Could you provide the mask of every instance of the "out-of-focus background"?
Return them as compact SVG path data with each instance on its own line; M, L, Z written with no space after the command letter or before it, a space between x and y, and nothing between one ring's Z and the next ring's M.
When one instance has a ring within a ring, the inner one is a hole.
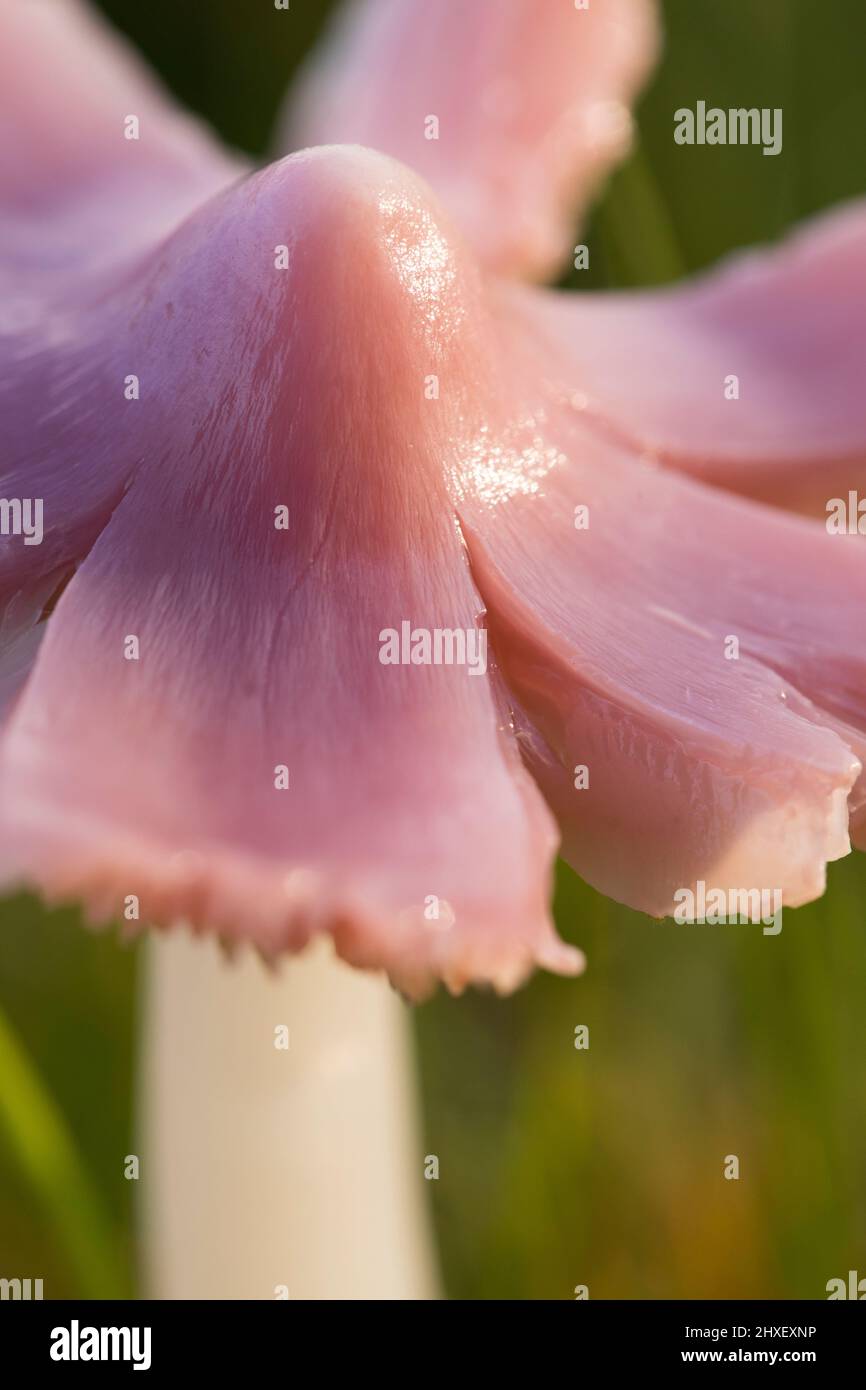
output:
M824 900L786 916L780 936L764 937L758 927L660 924L614 905L561 870L556 903L560 931L587 952L588 974L576 984L539 975L514 999L440 997L417 1010L427 1151L449 1156L431 1190L447 1293L453 1297L569 1298L576 1283L589 1284L592 1298L825 1297L827 1279L866 1269L866 860L858 855L832 867ZM776 237L801 217L866 190L866 5L856 0L667 0L665 58L639 108L640 141L634 157L612 180L580 238L590 246L592 270L571 277L578 288L656 283L697 268L740 246ZM118 1156L132 1152L136 951L84 930L73 911L46 913L30 898L0 903L0 1273L43 1278L52 1296L129 1296L136 1292L130 1193ZM279 97L333 7L325 0L294 0L287 14L265 0L150 0L146 6L103 0L101 8L129 35L183 101L211 121L227 141L256 155L265 154ZM755 147L679 147L673 141L673 111L702 99L709 105L784 108L784 152L768 159ZM742 1178L725 1181L723 1159L738 1154ZM575 1050L574 1029L589 1026L590 1049Z

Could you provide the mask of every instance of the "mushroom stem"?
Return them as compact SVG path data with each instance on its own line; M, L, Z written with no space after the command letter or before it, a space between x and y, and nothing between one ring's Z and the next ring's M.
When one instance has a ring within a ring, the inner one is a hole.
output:
M141 1222L147 1295L166 1299L423 1299L436 1297L436 1278L423 1186L424 1160L417 1117L407 1009L381 979L351 971L321 945L272 973L251 953L228 962L213 943L177 934L148 942L142 1058Z

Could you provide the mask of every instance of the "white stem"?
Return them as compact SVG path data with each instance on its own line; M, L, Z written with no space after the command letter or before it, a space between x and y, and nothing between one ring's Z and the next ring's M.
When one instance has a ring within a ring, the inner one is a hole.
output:
M416 1115L407 1009L382 980L351 971L320 947L271 974L254 955L227 962L214 944L177 934L150 941L143 1028L140 1195L146 1293L161 1299L273 1299L285 1285L291 1299L424 1299L438 1296L422 1179L424 1161ZM279 1025L289 1028L289 1050L274 1046Z

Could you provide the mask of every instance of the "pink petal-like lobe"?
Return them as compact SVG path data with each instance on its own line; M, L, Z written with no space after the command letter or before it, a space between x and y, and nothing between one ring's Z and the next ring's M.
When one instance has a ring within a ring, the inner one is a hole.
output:
M580 387L588 420L636 448L708 482L794 510L825 516L827 501L864 485L866 474L866 205L858 201L815 219L774 248L736 254L714 271L668 289L610 294L549 295L532 300L531 314L546 328L563 375Z
M496 450L484 436L466 451L460 516L503 676L515 698L523 752L564 828L564 853L581 873L609 894L658 916L672 911L675 890L720 877L727 886L779 888L790 907L823 891L825 862L848 852L848 811L859 817L863 801L860 773L866 725L866 555L856 541L829 535L823 525L719 492L664 469L586 426L583 397L560 353L551 350L539 298L509 290L498 297L495 337L509 348L500 356L499 417L490 411ZM578 790L574 773L588 767L589 786Z
M500 273L532 279L548 278L560 267L571 246L574 219L610 166L626 153L632 132L629 106L651 66L657 47L656 14L652 0L605 0L580 10L571 0L355 0L338 18L335 32L292 95L284 129L283 148L334 142L356 142L383 150L420 172L439 194L486 266Z
M52 210L64 209L62 236L55 227L53 248L47 235L37 239L37 249L49 262L79 257L94 240L103 258L135 237L144 245L174 213L174 204L192 206L242 167L218 147L197 121L175 109L128 45L99 21L83 0L0 0L0 121L5 135L0 147L0 186L2 190L4 249L8 255L17 217L23 253L36 218L49 219Z

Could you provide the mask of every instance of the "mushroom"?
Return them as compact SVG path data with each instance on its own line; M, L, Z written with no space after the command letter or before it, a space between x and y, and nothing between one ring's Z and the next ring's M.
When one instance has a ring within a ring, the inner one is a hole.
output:
M809 514L860 482L865 457L863 208L830 213L790 240L669 290L611 296L556 293L519 282L553 275L571 251L571 214L629 142L628 110L657 48L650 0L539 7L535 0L362 0L302 79L280 127L298 152L254 171L177 111L77 0L0 0L0 108L19 134L0 153L2 495L8 518L38 495L41 537L8 534L0 548L0 881L83 903L93 921L190 928L240 949L236 966L184 935L153 945L144 1052L147 1206L153 1288L177 1296L431 1291L402 1005L384 987L327 960L282 961L327 937L348 964L385 973L407 997L482 983L508 993L538 965L575 976L584 958L555 935L548 910L556 847L595 886L649 913L667 915L699 881L780 894L793 907L823 892L826 865L863 833L864 557ZM423 634L407 662L381 661L382 632ZM461 647L484 661L434 660Z

